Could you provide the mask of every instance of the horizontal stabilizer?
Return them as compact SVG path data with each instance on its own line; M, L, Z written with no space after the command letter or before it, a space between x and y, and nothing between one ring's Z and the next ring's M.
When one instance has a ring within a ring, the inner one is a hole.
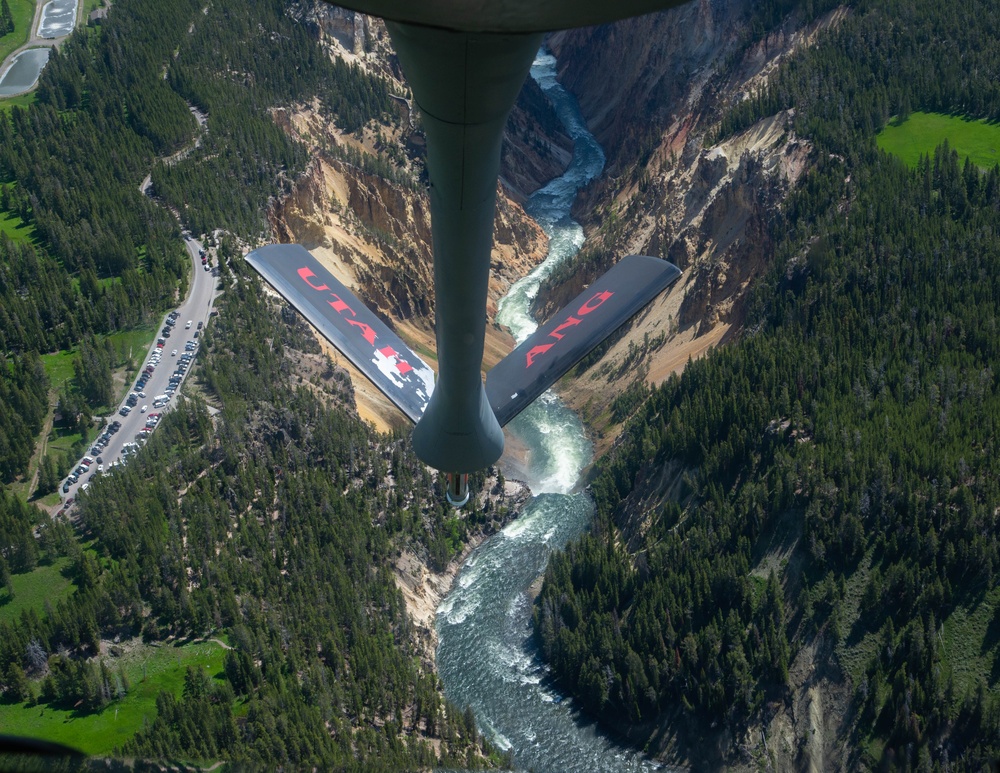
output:
M413 422L419 421L433 392L434 372L394 333L307 251L298 244L265 246L251 252L245 257L250 265L357 367Z
M630 319L680 276L680 270L672 264L653 257L632 255L624 258L531 335L491 370L486 376L486 393L499 424L504 426L607 337Z

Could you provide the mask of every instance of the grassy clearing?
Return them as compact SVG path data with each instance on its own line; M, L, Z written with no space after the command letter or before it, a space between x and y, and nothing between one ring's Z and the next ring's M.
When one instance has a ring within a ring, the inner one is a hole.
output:
M859 684L868 665L878 646L878 636L870 633L860 638L857 632L865 627L865 621L860 621L860 609L862 598L869 582L871 571L872 555L870 551L863 558L856 571L849 579L840 612L842 630L845 638L837 645L837 657L854 684Z
M998 676L996 669L1000 668L1000 618L997 611L1000 606L1000 586L989 591L977 605L969 608L958 608L944 620L941 641L945 660L950 666L960 695L974 692L980 682L987 685L994 683L995 690Z
M151 344L155 338L158 327L153 325L147 325L138 328L113 334L109 337L115 347L116 351L122 352L127 359L143 360Z
M10 112L13 107L26 108L35 103L36 94L35 90L27 93L5 98L0 98L0 111Z
M33 242L35 238L35 230L33 225L27 224L15 214L6 210L0 213L0 233L4 234L13 241L26 242Z
M114 378L114 385L116 393L114 404L128 392L138 363L142 362L158 328L149 324L138 328L113 334L109 338L122 359ZM73 361L77 354L76 348L40 356L50 383L50 400L53 407L63 386L74 378ZM74 457L73 449L82 439L81 433L68 433L64 428L53 426L46 440L46 454L67 453ZM98 406L93 409L95 417L111 414L114 406ZM86 440L88 444L100 433L96 424L88 431ZM42 504L56 504L60 500L56 493L41 499ZM27 495L26 484L20 489L14 489L23 498ZM35 442L39 444L43 438L39 437Z
M0 62L28 40L34 17L35 7L35 0L8 0L14 23L14 31L0 38ZM1 104L5 100L0 100Z
M142 729L145 720L152 722L156 715L155 696L162 690L168 690L178 697L182 696L184 675L188 666L202 668L215 679L222 676L224 649L212 641L181 646L165 646L155 647L138 643L122 647L126 652L119 657L105 657L105 662L112 671L123 670L128 682L128 694L96 713L51 708L44 705L10 704L0 705L0 725L7 734L26 736L65 744L91 755L108 755Z
M938 644L943 668L954 676L957 698L960 702L967 694L974 694L980 682L1000 692L1000 598L1000 586L989 591L974 606L957 608L940 623ZM859 638L848 633L847 641L837 646L837 655L842 667L853 684L859 684L881 641L878 635L869 633ZM851 626L845 626L846 631L850 632Z
M962 162L968 156L978 167L991 168L1000 161L1000 124L941 114L915 112L903 123L891 122L876 137L877 144L883 150L900 158L911 168L915 168L921 155L930 155L946 139L958 153Z
M129 360L142 361L155 336L157 328L151 324L109 335L109 338L117 351L123 356L123 363ZM63 384L74 377L73 362L78 350L74 348L40 356L53 391L58 392Z
M74 378L73 360L77 353L76 348L42 355L41 360L52 390L58 392L66 381Z
M6 589L0 589L0 621L11 622L19 617L23 610L33 609L44 617L45 600L53 604L70 596L75 590L74 585L65 572L70 564L70 558L60 558L51 564L38 566L33 571L10 576L15 596L11 599Z

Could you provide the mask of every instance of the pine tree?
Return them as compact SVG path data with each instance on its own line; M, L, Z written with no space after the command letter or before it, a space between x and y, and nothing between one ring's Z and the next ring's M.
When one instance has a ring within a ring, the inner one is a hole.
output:
M7 0L0 0L0 37L12 33L15 28L12 14Z

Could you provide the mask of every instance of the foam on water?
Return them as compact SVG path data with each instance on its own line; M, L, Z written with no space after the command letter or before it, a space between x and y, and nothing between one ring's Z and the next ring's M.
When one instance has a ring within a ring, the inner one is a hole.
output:
M50 39L65 36L71 33L75 25L77 9L77 0L51 0L43 8L37 32L38 37Z

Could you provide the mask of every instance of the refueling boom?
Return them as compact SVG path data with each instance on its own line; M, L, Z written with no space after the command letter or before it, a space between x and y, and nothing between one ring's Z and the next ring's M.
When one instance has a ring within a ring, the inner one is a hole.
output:
M501 456L505 441L500 427L679 276L677 268L656 258L632 256L623 260L491 371L484 386L482 375L488 281L497 184L504 125L546 31L605 22L681 4L678 0L459 0L347 0L341 5L383 17L421 115L426 138L433 244L438 375L432 388L427 377L431 370L371 313L362 321L363 305L302 249L284 245L259 249L247 257L251 264L380 387L414 422L413 446L420 460L449 474L448 499L461 506L468 498L467 473L492 465ZM370 351L351 355L361 330ZM335 298L318 299L326 291ZM411 369L400 374L400 363Z

